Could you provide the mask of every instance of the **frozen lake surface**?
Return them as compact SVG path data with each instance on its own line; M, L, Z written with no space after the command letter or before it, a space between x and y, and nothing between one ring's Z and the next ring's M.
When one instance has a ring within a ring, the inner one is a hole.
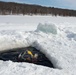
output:
M23 74L30 75L62 75L76 75L76 71L75 73L76 67L76 35L76 17L64 17L56 16L58 17L52 16L38 16L40 15L34 16L27 16L29 15L24 16L18 15L20 16L13 15L9 16L11 15L4 16L0 15L0 51L6 51L8 49L19 48L31 46L34 47L40 51L45 54L45 55L53 64L55 68L50 68L34 64L30 63L19 62L5 61L0 60L0 75L18 75L25 75Z

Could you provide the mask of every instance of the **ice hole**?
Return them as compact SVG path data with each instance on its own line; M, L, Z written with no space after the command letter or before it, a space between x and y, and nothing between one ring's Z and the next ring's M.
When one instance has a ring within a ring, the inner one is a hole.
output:
M41 65L49 67L54 68L53 64L52 64L50 60L49 62L49 59L41 52L35 48L30 46L29 47L21 48L10 49L10 50L0 52L0 60L6 61L10 60L14 62L24 62L33 63L39 65Z

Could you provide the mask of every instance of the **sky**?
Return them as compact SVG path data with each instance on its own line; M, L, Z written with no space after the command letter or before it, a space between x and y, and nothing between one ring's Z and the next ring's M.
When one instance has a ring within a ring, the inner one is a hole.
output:
M0 1L13 2L23 3L34 4L45 6L52 7L61 8L68 9L72 9L76 10L76 0L0 0Z

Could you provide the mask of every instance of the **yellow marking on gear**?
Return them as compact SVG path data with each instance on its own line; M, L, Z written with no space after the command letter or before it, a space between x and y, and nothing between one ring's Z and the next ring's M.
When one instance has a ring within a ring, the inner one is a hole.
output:
M28 54L30 54L33 58L33 56L32 52L28 50Z

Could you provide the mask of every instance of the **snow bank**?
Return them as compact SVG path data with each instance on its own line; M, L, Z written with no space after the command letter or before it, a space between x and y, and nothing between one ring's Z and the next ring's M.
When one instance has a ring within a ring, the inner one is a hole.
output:
M10 61L4 62L0 61L0 75L49 75L47 74L52 75L58 75L56 74L61 75L72 75L68 73L68 71L64 70L66 71L61 71L57 69L54 69L50 68L37 65L33 64L25 63L18 63L14 62L16 63Z
M44 23L46 24L39 23L39 24L36 31L43 31L41 32L48 33L57 34L57 28L54 24L50 24Z

